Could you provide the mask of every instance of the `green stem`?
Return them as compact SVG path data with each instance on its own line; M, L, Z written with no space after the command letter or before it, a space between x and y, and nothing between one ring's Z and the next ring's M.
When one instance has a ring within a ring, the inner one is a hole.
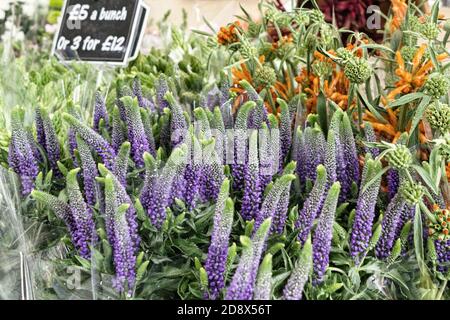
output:
M447 287L448 280L446 279L445 279L442 286L441 287L436 297L436 300L442 300L442 297L444 292Z
M427 218L431 220L433 223L437 223L437 222L434 216L433 215L422 201L420 201L420 207L422 211L426 214Z

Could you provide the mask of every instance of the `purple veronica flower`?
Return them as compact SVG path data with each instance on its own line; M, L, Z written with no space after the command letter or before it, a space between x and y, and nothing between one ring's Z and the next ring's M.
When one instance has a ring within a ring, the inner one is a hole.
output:
M255 221L255 227L258 228L261 224L261 223L269 218L273 219L276 210L281 197L284 192L289 192L291 183L295 179L295 175L292 174L295 168L295 162L291 162L291 163L287 165L284 172L282 176L276 180L274 184L266 196L261 206L261 209ZM271 233L275 231L273 224L272 226Z
M350 120L347 113L343 112L341 123L340 135L339 139L341 143L342 152L345 165L345 176L341 176L339 180L341 183L341 192L340 201L344 202L350 194L352 183L354 182L358 184L359 182L360 174L358 154Z
M435 240L435 245L437 257L437 260L438 264L437 269L439 272L446 273L448 270L448 266L450 262L450 240L445 241Z
M112 129L111 144L116 153L119 151L120 147L125 140L124 133L120 116L120 112L118 107L114 107L112 114Z
M334 168L336 175L336 179L341 182L342 191L349 189L352 184L348 185L347 180L348 179L346 169L347 164L345 158L343 142L341 138L341 127L342 113L338 109L333 115L330 125L329 132L332 132L335 143L334 144L334 160L335 164ZM333 184L332 177L330 179L329 185ZM333 155L330 152L330 159ZM341 191L341 198L343 198L343 195ZM330 168L328 165L327 167L328 171ZM331 139L330 134L329 135L329 140ZM327 144L331 144L330 140Z
M181 107L175 100L172 93L168 92L165 96L166 101L169 103L171 111L171 121L170 125L171 133L171 144L173 148L174 148L181 144L185 139L187 135L187 125L186 120Z
M249 144L250 146L248 163L245 168L244 179L244 192L242 200L241 211L241 215L245 220L249 221L256 218L259 212L262 200L262 196L263 190L261 186L259 168L258 150L257 139L257 132L255 131L251 133Z
M205 293L205 297L213 300L218 298L220 291L225 287L225 278L224 280L228 251L229 239L233 221L234 208L234 204L230 197L228 199L229 189L229 181L226 179L222 185L216 206L215 212L213 229L211 237L211 243L208 250L208 255L204 266L208 276L209 294Z
M396 240L396 232L401 219L402 212L403 212L406 206L406 203L400 192L398 192L391 201L388 206L384 215L382 223L382 233L380 238L377 243L375 248L376 256L380 259L385 259L389 257L391 253L394 244Z
M280 167L282 167L285 158L286 158L289 151L291 147L292 139L291 119L289 112L289 108L286 102L281 99L277 99L281 109L280 120L280 134L281 152Z
M279 152L280 148L279 143L279 136L275 133L278 131L273 131L269 129L266 123L262 123L258 141L259 145L260 153L259 159L260 165L260 181L261 189L264 190L272 180L274 174L279 171Z
M181 167L184 166L183 160L185 157L185 150L178 148L173 151L161 172L158 172L154 159L147 152L144 156L144 160L146 161L146 173L144 185L140 199L144 209L146 209L152 223L157 229L160 229L166 217L166 207L168 206L172 191L172 186L175 175L179 172Z
M152 123L150 119L150 112L141 108L140 111L143 125L145 134L147 138L148 143L150 152L151 155L156 156L156 146L154 136L153 134Z
M86 198L87 202L90 206L94 207L96 203L99 196L99 187L96 178L99 174L97 169L97 165L92 155L91 151L89 147L82 139L78 138L77 140L78 150L80 156L81 162L81 166L83 173L83 184Z
M289 203L290 191L289 193L290 186L284 190L279 199L273 220L273 231L279 234L282 234L283 232L286 221L287 216L289 207Z
M220 83L220 105L223 106L230 98L230 83L226 77L224 77L224 78Z
M150 152L150 149L142 121L141 114L139 110L138 102L136 98L132 99L131 97L124 97L120 99L124 102L126 109L125 111L126 115L126 122L128 130L128 139L131 144L131 156L135 164L138 168L142 168L144 165L143 154L146 152Z
M298 134L300 141L297 152L297 172L303 185L307 179L314 181L316 178L316 169L318 165L325 163L326 145L326 141L324 135L319 127L307 127L301 135L299 130Z
M253 87L252 85L245 80L240 81L240 85L245 89L248 96L249 100L255 102L256 104L255 108L251 112L249 118L249 128L254 129L259 129L264 122L269 126L268 119L268 114L264 104L264 101Z
M156 102L159 109L161 111L165 108L166 108L170 107L168 102L165 98L165 96L168 91L169 87L166 78L164 74L160 74L156 84L155 83L156 93Z
M268 253L264 258L259 268L254 293L254 300L270 300L271 296L273 282L272 284L272 254Z
M203 98L203 94L202 96L202 100L204 100L202 104L206 108L212 111L215 107L220 105L220 98L221 92L217 87L215 84L206 94Z
M234 122L232 112L232 106L230 101L228 101L223 104L220 107L221 112L225 128L228 129L229 129L233 128L234 124Z
M42 147L45 151L51 168L56 174L60 173L56 162L60 160L61 155L59 142L54 128L49 116L47 112L39 107L36 107L36 126L38 142Z
M337 161L339 160L336 155L337 155L337 150L339 150L341 146L338 139L332 130L329 130L327 140L327 146L325 151L324 164L327 171L327 177L328 181L327 185L330 186L337 180L337 172L338 166Z
M116 273L115 280L113 285L117 291L122 292L127 290L131 292L136 280L136 272L135 268L136 262L136 250L135 243L132 238L133 232L130 227L124 212L129 209L130 204L125 202L120 201L121 197L118 193L116 188L121 186L120 183L115 183L112 175L108 174L105 178L105 212L108 228L109 226L109 241L113 249L113 261Z
M122 87L117 89L117 93L116 106L118 107L120 115L120 118L122 121L126 121L126 107L124 103L121 99L121 98L126 97L131 97L134 95L133 94L129 87L125 86Z
M63 115L64 120L71 125L72 129L90 146L97 152L102 159L104 163L108 169L112 169L114 164L116 153L107 141L101 136L93 130L72 116L67 113Z
M340 182L335 182L331 187L325 201L319 218L317 227L315 230L313 238L313 265L316 283L321 282L328 266L329 262L329 257L331 246L332 235L336 209L340 191Z
M253 296L256 278L257 273L261 258L266 242L271 225L271 219L269 218L262 223L255 233L251 240L245 237L240 237L244 247L242 255L237 268L227 291L226 300L251 300Z
M45 151L46 142L45 135L45 131L42 117L41 113L41 109L38 105L35 109L35 123L37 136L37 140L40 146L41 145Z
M286 300L299 300L302 298L302 294L305 284L307 283L312 266L312 248L311 237L308 237L307 241L304 243L300 257L296 263L294 268L283 291L283 298Z
M113 172L124 188L126 188L127 185L126 180L128 169L129 160L131 144L127 141L122 144L118 153L114 166Z
M154 111L156 110L154 103L149 99L143 96L141 83L138 77L136 76L133 81L132 88L133 94L138 100L139 106L142 108L147 109L153 112Z
M34 138L31 126L30 128L26 128L26 132L27 140L29 141L34 157L38 163L43 161L43 159L37 143Z
M100 129L99 124L100 124L100 120L103 119L106 129L109 125L108 115L107 113L105 101L100 92L97 91L95 95L94 115L93 116L93 127L95 131L100 133Z
M49 207L58 217L64 221L67 227L72 240L72 242L77 250L79 252L81 248L77 244L82 243L82 239L80 239L80 234L77 230L77 225L72 214L70 206L65 202L50 194L41 191L33 190L31 194L33 198Z
M298 240L303 244L304 244L312 228L314 219L319 216L319 214L322 208L322 205L326 195L327 177L327 173L325 168L323 165L319 165L316 170L317 171L317 175L315 183L308 197L304 203L303 207L299 214L298 220L296 222L296 226L299 230Z
M165 114L163 114L159 119L160 126L159 147L161 147L167 150L171 150L171 124L169 115Z
M96 240L95 232L95 228L92 211L85 202L79 187L77 179L77 175L81 168L77 168L70 171L66 177L67 183L66 189L67 191L71 213L76 226L77 242L75 245L80 255L86 259L90 258L90 250L89 246Z
M370 122L364 122L364 126L365 140L368 142L377 142L377 138L374 130ZM376 148L365 146L365 154L370 153L374 159L375 158L379 155L380 152L378 148Z
M350 252L356 263L359 263L359 255L364 253L368 247L370 239L372 235L372 229L375 212L375 208L381 181L381 177L377 178L371 185L365 188L366 184L371 181L382 168L380 161L371 159L371 155L367 154L361 182L359 197L358 196L356 211L350 238Z
M191 143L192 147L189 156L189 160L184 171L183 177L185 182L185 187L182 191L184 192L182 199L183 198L189 210L193 210L199 197L200 185L202 182L203 173L202 168L202 159L198 159L202 155L200 143L196 137L191 134Z
M395 196L396 195L399 188L400 182L398 171L392 168L387 172L387 175L386 180L387 180L389 200L392 200Z
M68 142L69 152L72 158L74 165L74 166L78 166L77 157L76 159L75 152L74 152L77 148L78 150L76 132L71 128L69 128L68 133Z
M255 103L251 101L241 106L238 113L234 129L234 164L232 164L233 186L233 190L242 190L244 187L244 182L245 162L247 158L247 136L248 120L250 111L255 107Z
M12 111L11 120L12 132L8 155L8 162L10 167L19 175L22 187L22 195L26 196L34 189L34 181L39 172L38 163L34 156L33 150L27 134L22 124L22 119L23 119L21 111L17 109Z

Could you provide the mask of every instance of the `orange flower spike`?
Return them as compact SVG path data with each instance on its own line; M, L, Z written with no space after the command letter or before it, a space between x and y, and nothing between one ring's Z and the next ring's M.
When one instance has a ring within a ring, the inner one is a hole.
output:
M374 129L377 130L384 132L392 136L395 136L397 132L395 130L391 125L387 124L375 123L371 123Z
M401 51L397 51L396 53L396 57L395 59L397 63L399 66L397 70L399 70L399 68L401 72L405 72L405 64L400 52Z
M413 65L412 73L414 74L417 70L424 55L427 45L426 44L422 44L415 54L412 61Z
M395 127L397 127L397 117L394 111L390 108L388 108L387 111L389 118L390 123Z
M409 84L405 84L395 89L389 93L387 97L388 101L392 101L398 94L402 93L405 88L409 87Z
M422 133L420 133L419 136L419 141L423 144L427 143L428 141L428 140L424 134Z

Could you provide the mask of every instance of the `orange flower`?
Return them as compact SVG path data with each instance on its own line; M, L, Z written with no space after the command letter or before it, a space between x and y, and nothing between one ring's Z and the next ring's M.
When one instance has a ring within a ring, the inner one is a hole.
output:
M229 24L225 27L221 27L220 30L217 35L218 42L223 45L227 45L238 42L239 40L237 33L237 28L240 29L242 28L240 23L239 21L235 21L235 22Z
M326 62L333 66L333 70L331 80L325 79L323 82L322 93L329 99L333 101L343 109L347 108L348 99L349 82L342 70L338 70L336 64L333 60L317 51L314 53L315 61ZM316 112L317 100L321 91L320 84L320 78L312 72L308 75L307 69L302 69L301 73L295 79L299 86L298 91L303 92L307 94L306 107L308 113ZM332 51L329 51L330 54L336 54ZM349 50L353 49L349 46Z
M402 57L400 51L397 51L395 57L398 67L395 71L395 73L400 79L395 84L396 88L387 95L387 101L383 100L385 104L390 101L394 100L398 94L405 94L417 91L422 87L426 80L428 75L434 67L432 60L429 59L423 63L423 58L427 45L423 43L415 54L412 61L412 67L410 70L406 65ZM440 61L444 60L448 56L445 52L437 56L437 60Z
M407 10L407 5L404 0L391 0L391 7L393 15L393 17L390 24L390 32L392 33L398 29L399 29L401 25L405 18Z

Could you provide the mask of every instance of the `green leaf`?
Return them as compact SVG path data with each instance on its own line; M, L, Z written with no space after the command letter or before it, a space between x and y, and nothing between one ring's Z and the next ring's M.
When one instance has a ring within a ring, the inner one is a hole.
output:
M390 104L387 106L392 108L404 105L409 103L415 100L425 97L425 94L421 92L416 92L414 93L407 94L396 100L390 103Z
M426 170L422 167L418 165L411 165L411 166L420 176L426 184L435 194L439 194L439 190L437 189L435 184L433 183L432 179Z
M364 186L361 191L361 194L367 191L367 189L381 177L385 173L389 170L389 167L386 167L379 171L372 177L370 181L367 182Z
M150 262L150 261L146 260L148 261L143 262L138 269L137 272L136 276L138 280L139 281L144 275Z
M320 126L325 135L327 134L328 130L328 126L327 105L327 101L324 94L321 91L320 93L317 100L317 114L318 112Z
M438 0L436 1L434 1L434 3L431 9L431 22L436 23L437 25L438 21L439 11L439 7L440 1Z
M385 51L387 51L392 54L395 55L395 52L390 48L383 45L377 44L363 44L358 47L360 48L377 49Z
M357 94L359 98L363 103L378 120L383 123L386 124L388 123L386 119L380 115L380 114L376 109L366 98L363 94L361 94L359 90L357 90Z
M83 268L89 270L91 269L91 265L90 261L84 258L79 256L75 256L75 259L80 263Z
M415 112L412 122L410 132L412 133L421 120L431 100L431 97L427 96L423 98L421 102L416 109Z
M420 206L416 205L415 211L414 222L414 244L416 257L420 269L423 273L424 265L424 260L423 239L423 230L421 213Z

